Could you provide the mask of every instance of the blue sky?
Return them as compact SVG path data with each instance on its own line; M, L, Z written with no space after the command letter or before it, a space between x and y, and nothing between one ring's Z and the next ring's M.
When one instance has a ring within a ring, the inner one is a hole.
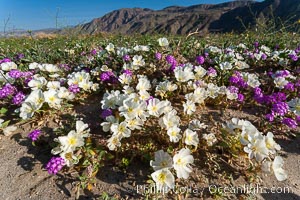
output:
M226 0L105 0L62 0L0 0L0 33L4 28L4 22L9 18L6 30L18 29L33 30L47 28L52 28L56 27L56 13L58 13L57 24L59 28L66 26L74 25L88 22L94 18L100 17L109 12L117 9L124 8L143 7L141 8L161 9L168 6L175 5L186 6L198 4L208 3L212 4L226 2Z

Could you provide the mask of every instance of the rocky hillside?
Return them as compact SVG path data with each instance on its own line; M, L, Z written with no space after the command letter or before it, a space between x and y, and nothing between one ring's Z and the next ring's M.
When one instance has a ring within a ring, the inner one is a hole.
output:
M158 33L167 34L186 34L194 31L198 29L202 32L218 32L241 31L245 30L244 26L250 27L255 25L258 18L267 20L271 18L280 18L284 21L288 20L290 24L296 21L300 18L300 0L266 0L262 2L248 1L236 1L214 5L210 4L203 4L186 7L173 6L165 8L161 10L156 10L137 8L127 8L113 11L100 18L97 18L88 23L79 26L78 28L83 32L88 33L107 32L127 34L137 33L146 34Z

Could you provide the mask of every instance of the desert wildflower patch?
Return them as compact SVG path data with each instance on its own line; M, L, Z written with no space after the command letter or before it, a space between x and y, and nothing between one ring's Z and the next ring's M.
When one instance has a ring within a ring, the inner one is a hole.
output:
M80 181L79 187L91 190L95 178L98 173L106 173L100 169L107 164L113 164L122 168L133 167L136 160L148 164L148 173L145 177L145 183L154 184L159 191L163 191L171 195L174 187L183 186L196 177L197 169L205 167L212 171L223 170L220 162L232 166L240 165L238 172L248 177L256 177L263 173L274 175L278 181L285 181L289 176L284 169L284 160L280 152L282 147L276 142L276 135L282 134L286 131L298 132L300 124L300 65L300 46L290 48L264 44L254 41L221 46L206 44L201 47L195 47L193 43L186 41L182 55L175 39L163 37L140 42L134 41L101 40L92 49L79 43L68 46L64 49L55 49L58 53L56 63L46 63L32 60L33 52L29 52L22 58L2 55L0 71L0 95L1 103L0 128L5 133L13 132L15 128L23 123L39 124L27 136L38 149L40 137L47 141L53 156L44 167L51 174L64 173L76 171ZM260 123L240 117L231 117L225 121L217 120L204 114L207 109L216 109L222 112L228 108L239 110L254 108ZM79 104L88 105L90 96L96 96L100 112L93 116L88 116L92 121L73 113L74 106ZM54 118L58 126L51 131L44 128L44 118Z

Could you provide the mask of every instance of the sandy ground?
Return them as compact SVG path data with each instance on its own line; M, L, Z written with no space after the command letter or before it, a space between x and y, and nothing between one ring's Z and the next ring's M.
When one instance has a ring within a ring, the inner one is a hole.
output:
M59 175L55 176L50 175L44 170L44 166L51 157L49 148L43 148L43 146L36 147L32 146L31 142L26 136L32 129L29 125L20 127L13 135L7 136L0 134L0 200L24 200L29 199L40 200L57 199L55 200L71 199L75 199L76 194L74 188L76 182L72 177ZM100 199L103 192L125 199L143 199L146 198L137 193L137 185L141 185L145 184L144 177L150 176L149 166L144 166L138 163L133 163L134 166L129 166L129 171L125 172L113 166L105 166L99 173L95 187L92 192L81 192L78 199ZM282 153L285 163L284 167L288 173L289 177L287 181L281 182L277 181L274 175L266 176L261 176L266 193L261 193L253 195L248 195L247 199L290 200L295 199L300 199L300 137L297 138L277 140L283 148ZM90 102L90 109L78 108L75 110L83 115L89 122L95 122L91 128L99 126L99 122L94 118L93 112L97 112L99 101L97 100ZM217 120L225 118L237 117L255 120L254 115L242 113L238 111L230 110L225 112L225 116L220 117L218 113L213 111L208 111L215 114ZM233 181L235 185L240 186L246 184L243 177L236 176ZM189 199L208 199L210 195L200 194L198 195L191 195ZM233 194L230 199L246 199L242 196ZM207 183L216 184L219 182L209 180L209 177ZM201 173L201 170L195 170L195 173ZM209 187L203 184L198 187ZM276 188L277 193L273 193ZM205 116L201 118L205 120Z

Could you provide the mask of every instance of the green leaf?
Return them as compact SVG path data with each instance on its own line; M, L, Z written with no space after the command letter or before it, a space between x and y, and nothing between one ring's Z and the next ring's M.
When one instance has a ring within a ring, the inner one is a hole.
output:
M3 123L2 124L1 128L5 128L9 125L10 121L9 119L8 121L6 121Z
M0 110L0 114L4 115L8 110L6 108L2 107Z

